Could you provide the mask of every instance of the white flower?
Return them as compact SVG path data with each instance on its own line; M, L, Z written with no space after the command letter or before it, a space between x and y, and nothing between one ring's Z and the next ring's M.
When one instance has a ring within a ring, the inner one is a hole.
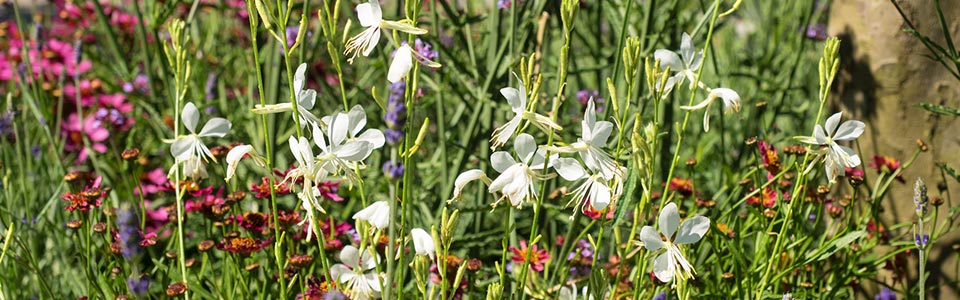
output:
M699 69L701 65L703 56L703 50L696 51L693 46L692 39L687 33L683 33L679 56L676 52L664 49L659 49L654 52L655 59L660 60L661 69L669 66L671 71L676 72L675 75L668 79L664 91L669 92L676 84L682 84L684 79L689 79L692 87L696 81L696 73Z
M588 293L588 288L585 286L579 290L579 294L577 293L578 291L576 284L572 283L570 288L565 286L561 287L559 294L558 300L592 300L595 298Z
M361 300L376 298L381 290L380 283L380 276L374 271L367 273L367 272L375 269L379 260L378 256L374 257L369 251L362 251L362 258L359 250L355 247L351 245L347 245L341 250L340 257L342 264L336 264L330 268L330 272L333 279L344 285L345 290L349 291L350 299Z
M865 126L863 122L855 120L849 120L840 124L842 112L838 112L827 119L824 126L817 124L813 136L795 137L800 141L805 143L824 146L821 149L813 151L819 153L817 160L824 156L824 163L827 176L830 182L834 183L837 176L844 176L845 172L844 167L853 168L860 165L861 161L859 157L851 148L837 144L836 141L851 141L857 138L864 132ZM815 164L816 160L809 165L811 166ZM826 127L826 133L823 131Z
M680 223L680 217L675 203L669 203L662 208L658 217L659 233L652 226L645 226L641 229L640 236L643 247L650 251L665 249L664 253L660 254L654 261L654 274L661 282L670 282L678 272L682 279L692 278L695 273L692 266L682 253L678 245L695 243L705 235L710 225L710 220L703 216L695 216Z
M391 29L415 35L425 34L428 31L412 26L408 20L399 22L395 21L387 21L382 19L382 12L378 0L370 0L369 2L358 5L356 9L360 25L367 28L356 36L348 40L344 51L344 55L349 55L348 62L352 63L355 57L362 52L363 56L368 56L379 41L381 32L381 28Z
M299 224L308 223L307 240L310 241L315 229L314 226L314 210L318 210L325 213L320 201L319 189L316 187L316 183L323 180L327 175L327 171L323 169L315 159L311 145L307 139L302 136L298 139L291 136L288 141L290 149L295 158L298 163L297 167L288 172L282 183L292 179L303 178L303 189L297 195L301 202L301 206L306 211L307 215Z
M200 113L194 104L191 102L185 105L181 113L181 119L184 125L191 134L178 136L171 147L171 152L177 162L182 162L192 157L205 159L209 158L216 161L216 158L211 154L209 149L200 140L201 137L222 137L228 132L231 127L231 122L223 118L212 118L205 124L199 133L195 131L200 117Z
M502 88L500 92L507 100L514 115L512 119L502 126L494 130L493 134L490 141L491 145L491 149L495 149L505 144L509 138L513 135L520 123L524 119L531 121L534 125L544 130L551 127L555 130L562 130L562 128L547 117L533 112L527 112L526 109L527 102L526 91L523 81L516 73L512 74L517 78L520 89L509 87Z
M399 81L410 72L413 66L413 59L415 58L420 62L430 67L435 68L442 66L441 65L428 59L412 49L408 44L405 43L397 49L389 69L387 78L389 82L394 83Z
M358 220L365 220L373 226L379 229L385 229L389 225L390 215L390 205L385 201L378 201L361 210L352 216L353 219Z
M348 113L340 112L332 116L325 116L322 120L322 124L328 124L325 132L315 125L313 130L314 142L320 147L321 152L317 159L321 162L324 169L331 173L337 173L351 171L363 160L369 156L374 150L384 146L385 138L382 132L376 129L368 129L361 134L366 123L366 116L361 106L356 105Z
M475 180L479 179L488 184L492 181L485 175L485 174L482 170L476 169L471 169L459 174L455 181L455 186L452 199L449 201L455 200L460 198L462 191L463 187L468 183Z
M598 211L602 210L608 206L620 196L623 178L622 174L626 173L624 167L617 167L617 171L609 179L597 170L593 168L588 168L593 172L587 172L576 159L570 158L557 158L554 167L560 176L569 181L585 180L580 185L571 192L573 196L568 203L568 206L572 204L575 206L575 213L585 211L588 205Z
M520 161L517 161L505 151L497 151L491 155L491 166L501 174L491 182L488 191L492 193L498 191L504 194L494 205L507 198L513 206L519 207L524 200L537 197L533 179L547 179L540 173L545 167L545 158L546 150L538 149L534 139L530 134L522 133L515 140L515 151ZM551 161L555 161L557 157L552 157Z
M577 152L589 169L599 172L606 179L611 179L620 174L620 169L616 161L607 153L602 148L606 146L607 141L613 129L613 123L608 121L597 121L594 101L591 97L588 102L583 120L581 122L581 127L582 131L581 136L577 141L567 146L561 147L549 147L545 146L550 152L561 152L566 153Z
M311 89L304 89L305 83L305 74L307 65L304 63L297 68L294 78L294 86L295 98L297 102L297 111L299 115L300 123L301 127L305 127L309 123L316 123L320 120L309 110L315 106L316 91ZM288 111L293 111L293 104L288 102L274 104L264 105L257 104L251 111L258 114L274 113Z
M690 110L695 110L709 108L710 104L718 97L722 99L725 107L725 112L731 112L729 111L740 112L740 97L737 92L727 88L717 88L710 90L707 99L693 106L680 106L681 109ZM703 124L705 133L709 131L709 110L704 111L704 117Z
M264 166L266 165L263 159L259 157L254 149L251 145L239 145L234 147L228 153L226 157L227 167L226 175L224 179L225 181L229 181L234 175L240 160L249 154L252 159L260 166Z
M208 177L208 173L206 169L206 164L201 158L194 156L190 156L185 160L179 163L183 168L184 176L189 177L196 179L206 178ZM171 168L170 173L174 171L178 164L174 164L173 168Z
M415 228L411 230L411 234L413 241L415 250L417 255L424 255L429 256L432 260L435 256L435 244L433 239L431 235L424 230L419 228Z

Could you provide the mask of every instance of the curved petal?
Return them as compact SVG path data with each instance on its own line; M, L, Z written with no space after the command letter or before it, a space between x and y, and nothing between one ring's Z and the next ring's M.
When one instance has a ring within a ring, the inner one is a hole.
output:
M672 72L678 72L683 70L682 62L679 56L674 52L669 50L663 49L657 49L654 54L655 59L660 61L660 65L661 69L666 69L664 68L669 67Z
M354 137L358 135L362 131L365 126L367 121L367 117L365 112L361 105L355 105L347 112L347 116L349 121L349 129L350 137Z
M204 126L198 135L202 137L221 137L225 136L232 126L232 123L228 120L224 118L213 118L208 121Z
M704 132L709 132L709 123L710 115L709 110L705 110L707 111L704 111L704 115L703 122Z
M501 94L505 97L511 107L514 112L522 112L525 108L525 99L524 93L517 89L512 87L506 87L500 89Z
M375 258L368 246L364 252L362 253L361 257L362 270L369 270L375 268L379 261L379 257L378 253ZM389 206L383 200L379 202L383 202L384 206L386 206L386 210L389 210ZM379 209L383 211L383 208Z
M311 89L307 89L298 93L298 97L297 102L300 109L308 111L314 107L315 103L316 95L316 91Z
M570 158L558 158L554 167L555 169L560 176L566 180L571 181L578 180L585 177L586 173L582 166L576 159Z
M235 172L240 160L249 152L253 151L253 147L250 145L239 145L230 150L226 156L227 166L225 181L229 181L233 176Z
M834 133L837 128L838 125L841 118L842 112L838 112L827 119L825 125L826 132L828 136L834 136Z
M171 153L174 158L178 161L182 161L193 155L194 144L198 141L192 136L188 136L183 138L175 140L171 147Z
M817 143L818 144L826 144L828 137L824 132L823 127L821 127L818 123L815 127L814 136L813 136Z
M295 73L294 78L294 91L300 93L298 92L302 91L305 83L305 75L306 67L307 67L306 63L301 63L298 67Z
M836 145L843 154L843 165L847 167L853 168L860 165L861 161L859 157L854 150L848 147L844 146ZM835 148L834 151L838 151Z
M397 51L389 68L387 78L389 82L394 83L399 81L413 68L412 49L407 45L402 45Z
M662 239L659 232L658 232L651 226L644 226L641 230L640 235L640 239L643 243L643 247L650 251L655 251L663 248L666 244Z
M491 164L494 169L499 173L503 173L506 169L513 165L517 163L510 154L504 151L496 151L491 156Z
M348 282L353 279L356 275L353 270L343 264L336 264L330 268L331 276L334 280L344 283Z
M191 133L195 133L196 127L200 117L200 113L196 107L192 102L188 102L183 108L181 112L181 119L184 125Z
M379 6L379 2L376 0L372 0L367 3L359 4L356 8L357 13L361 26L365 27L378 26L382 20L382 12Z
M375 129L368 129L364 133L357 137L356 141L362 141L370 143L373 149L381 148L385 143L385 137L382 131Z
M342 144L345 139L346 139L349 128L349 118L347 114L342 112L336 114L332 121L328 130L328 135L330 138L330 145L334 146Z
M669 282L673 279L675 272L674 266L676 264L672 255L668 251L660 255L655 259L654 264L653 271L656 277L662 282Z
M592 146L599 148L605 147L614 126L612 122L606 121L598 121L594 127L592 131L591 129L592 136L588 138L584 136L584 141L585 141Z
M659 230L668 240L672 240L673 236L676 231L679 224L680 218L677 207L675 203L671 202L664 206L661 210L658 218Z
M739 111L740 107L740 102L741 100L739 94L735 91L731 89L727 88L716 88L711 91L711 93L723 99L725 108L727 110Z
M381 290L379 278L376 273L368 273L363 275L367 285L374 291L376 292L380 292Z
M490 183L488 190L490 192L499 191L503 191L506 186L510 183L516 180L519 180L517 173L522 171L523 166L518 163L508 168Z
M710 221L707 217L701 216L696 216L686 220L681 224L674 242L676 244L690 244L699 241L706 233L709 229L710 225Z
M681 39L680 56L688 62L692 62L692 57L693 59L695 49L694 48L691 36L685 32L682 35Z
M534 139L531 135L524 133L520 133L515 139L515 151L521 163L529 163L532 156L538 148Z
M601 182L595 181L592 185L590 200L590 204L595 210L600 211L604 209L610 204L611 200L611 189Z
M473 170L468 170L458 175L458 176L455 180L455 185L453 199L458 199L462 192L464 186L468 183L475 180L485 178L486 176L482 170L476 169L471 169Z
M347 245L341 250L340 254L340 258L341 262L351 267L355 267L359 266L360 262L360 255L359 250L355 247L351 245Z
M864 132L865 126L863 122L855 120L848 120L840 125L835 134L833 139L836 141L845 141L852 140L857 138Z
M411 234L415 250L418 255L426 255L432 258L434 257L435 245L433 239L429 233L424 230L420 228L415 228L411 230Z
M345 160L354 162L358 162L366 158L372 151L371 144L368 142L354 140L356 141L351 141L339 147L337 147L333 154L338 158Z
M586 106L582 125L583 125L585 131L588 128L593 128L596 121L596 110L594 100L592 96L591 96L588 101Z
M366 57L370 54L378 43L380 38L381 33L380 28L375 26L369 28L360 35L365 35L365 46L363 46L363 50L362 54Z

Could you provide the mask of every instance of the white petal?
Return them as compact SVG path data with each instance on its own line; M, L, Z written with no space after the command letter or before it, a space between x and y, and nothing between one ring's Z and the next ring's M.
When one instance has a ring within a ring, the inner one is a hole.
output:
M231 129L232 123L228 120L224 118L213 118L208 121L204 126L201 131L198 135L202 137L223 137Z
M347 113L349 121L349 129L350 137L355 137L365 126L367 121L365 112L361 105L354 105Z
M387 223L389 223L389 204L385 201L379 201L372 204L353 215L353 219L362 220L366 220L372 225L380 229L386 228Z
M184 161L189 157L193 155L194 145L198 142L194 136L187 136L182 138L181 138L174 141L171 147L171 153L174 158L178 161Z
M504 151L496 151L491 156L491 164L494 169L499 173L503 173L506 169L513 165L517 163L510 154Z
M356 276L356 273L353 272L353 270L343 264L336 264L330 268L331 276L334 280L338 280L339 282L344 283L348 282Z
M196 107L192 102L188 102L184 107L181 113L181 119L184 125L191 133L195 133L196 127L200 117L200 113Z
M362 254L361 262L363 270L367 270L374 269L379 262L379 257L378 253L375 258L372 253L373 251L368 247ZM389 208L387 205L387 211Z
M299 92L297 101L298 107L304 110L308 111L314 107L315 103L316 95L316 90L309 89Z
M534 139L531 135L525 133L521 133L516 137L515 142L515 151L518 157L522 163L529 163L532 156L538 148Z
M655 251L663 248L666 244L661 238L660 233L655 230L652 226L644 226L641 230L640 234L640 238L643 243L644 248L645 248L649 251Z
M828 136L834 136L834 133L837 128L838 125L841 118L842 112L838 112L827 119L825 125L826 132Z
M253 151L253 147L250 145L240 145L235 147L229 151L226 157L227 166L227 170L225 178L225 181L229 181L233 176L235 172L240 160L249 152Z
M382 12L379 6L379 2L376 0L372 0L367 3L360 4L356 7L358 18L360 21L361 26L365 27L378 26L382 20Z
M366 57L371 53L378 43L380 38L381 32L379 28L375 27L371 27L361 34L366 36L365 41L366 45L363 49L362 55Z
M389 69L387 78L389 82L394 83L400 81L411 70L413 65L412 54L412 49L407 45L403 45L399 48L398 48Z
M419 228L415 228L411 230L411 234L413 241L415 250L418 255L427 255L432 259L435 254L435 244L431 235L424 230Z
M587 103L583 120L583 125L584 129L589 128L593 128L593 126L596 122L596 110L594 100L591 95Z
M655 259L654 264L654 274L660 281L665 282L669 282L673 279L675 272L674 265L675 265L673 257L668 251L661 254Z
M307 67L306 63L301 63L298 67L295 73L294 78L294 91L298 93L303 89L305 82L305 75L306 67Z
M826 144L828 137L824 132L823 127L821 127L818 123L815 127L814 136L814 138L817 142L817 144Z
M608 121L598 121L594 127L591 131L592 135L587 141L587 137L584 137L584 140L594 147L601 148L605 146L609 137L612 132L613 127L613 123Z
M693 45L691 36L684 32L682 35L681 43L680 54L687 62L691 62L694 55L695 50Z
M672 240L674 234L678 227L680 218L677 207L675 203L672 202L665 205L660 211L658 222L660 231L668 240Z
M595 181L592 186L590 200L590 204L595 210L600 211L606 208L610 204L611 200L611 191L609 187L600 182Z
M505 97L511 107L514 112L520 111L522 112L525 108L525 97L523 92L515 88L510 87L506 87L500 89L501 94Z
M586 176L586 172L581 165L576 159L570 158L558 158L554 167L555 169L560 176L566 180L571 181L578 180Z
M741 100L739 94L733 90L726 88L716 88L711 91L711 93L723 99L725 107L728 110L739 111L740 103Z
M664 68L669 67L672 72L678 72L683 70L682 62L679 56L674 52L669 50L663 49L657 49L654 54L655 59L660 60L660 65L661 69L666 69Z
M340 145L346 139L349 128L349 118L347 114L342 112L335 115L328 131L328 135L330 138L330 142L331 146Z
M380 292L381 290L379 278L376 273L366 273L368 274L364 274L364 281L365 279L367 285L375 292Z
M492 192L499 191L503 191L506 186L510 183L516 180L520 180L518 173L523 172L524 166L518 163L513 165L508 168L490 183L488 191Z
M453 199L458 199L462 192L463 187L468 183L472 181L486 177L483 171L476 169L472 169L459 174L455 181L455 187L454 192Z
M336 148L334 154L337 158L353 162L357 162L361 161L367 157L372 151L371 145L369 142L359 141L354 140Z
M360 255L359 250L355 247L351 245L347 245L341 250L340 255L340 260L345 264L351 267L358 267L360 263Z
M709 229L710 225L710 221L707 217L701 216L696 216L686 220L681 224L674 242L676 244L690 244L699 241L706 233Z
M843 141L852 140L857 138L864 132L865 126L863 122L855 120L849 120L840 125L833 138L836 141Z
M704 117L703 122L704 132L709 132L709 122L710 114L709 110L705 111L704 112Z
M381 148L385 143L385 137L382 131L375 129L368 129L355 140L360 141L368 142L371 146L371 150Z

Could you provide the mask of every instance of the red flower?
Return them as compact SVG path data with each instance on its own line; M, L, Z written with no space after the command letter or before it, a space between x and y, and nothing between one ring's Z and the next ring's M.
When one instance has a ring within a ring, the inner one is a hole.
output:
M69 211L78 210L82 212L86 212L93 208L100 206L107 192L107 190L100 188L102 182L102 178L98 176L84 188L82 192L77 193L67 192L62 195L61 198L70 203L65 207Z
M529 253L529 259L528 264L535 272L542 272L544 269L544 264L549 258L549 253L543 249L538 249L538 246L535 244L528 248L527 241L523 239L520 243L520 249L512 246L508 248L514 254L511 258L516 266L524 263Z
M892 157L876 155L873 157L873 161L869 167L876 168L878 173L884 173L891 174L897 170L901 167L901 162ZM895 178L902 183L906 182L905 181L902 176L902 173L897 174Z
M757 145L760 153L760 157L764 167L769 173L774 174L778 174L781 169L780 159L778 154L776 148L770 145L764 141L758 141Z
M244 257L262 249L271 243L273 241L269 240L258 241L249 237L235 237L233 238L228 238L220 242L220 244L216 247L221 250L236 253Z
M675 191L686 197L692 195L694 191L693 183L691 179L673 178L670 181L668 190Z

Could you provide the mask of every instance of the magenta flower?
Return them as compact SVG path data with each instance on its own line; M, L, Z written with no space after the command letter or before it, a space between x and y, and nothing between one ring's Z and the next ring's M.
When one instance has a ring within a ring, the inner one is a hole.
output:
M63 134L67 137L64 149L68 151L78 151L77 163L84 162L89 155L88 149L101 153L106 153L107 147L103 142L110 136L110 132L104 127L102 122L93 115L87 115L82 122L76 113L72 113L63 123ZM84 146L84 139L89 140L89 148Z

